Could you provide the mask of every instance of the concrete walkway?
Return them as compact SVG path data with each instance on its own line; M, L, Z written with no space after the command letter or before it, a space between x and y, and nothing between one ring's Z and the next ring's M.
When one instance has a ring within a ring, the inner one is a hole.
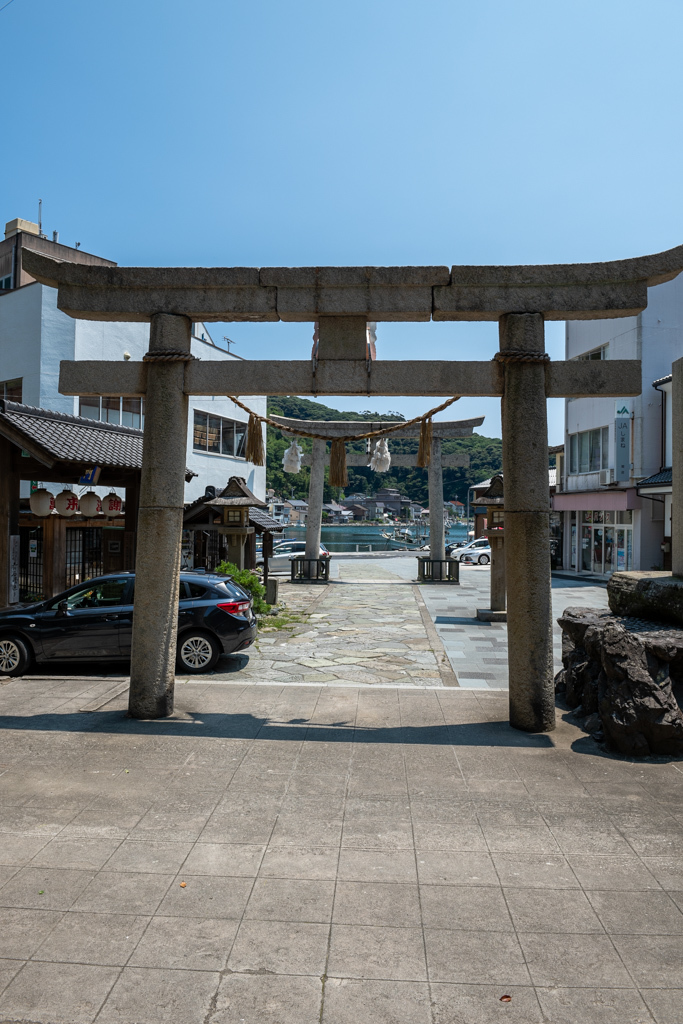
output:
M112 680L44 679L7 681L0 689L0 921L0 1020L62 1024L489 1024L500 1021L516 1024L678 1024L683 996L683 774L681 763L636 764L602 755L593 742L566 721L550 736L521 734L506 726L506 694L490 690L276 685L240 686L205 680L182 686L176 720L138 722L125 718L125 694L106 703ZM84 714L77 709L100 704L102 710Z

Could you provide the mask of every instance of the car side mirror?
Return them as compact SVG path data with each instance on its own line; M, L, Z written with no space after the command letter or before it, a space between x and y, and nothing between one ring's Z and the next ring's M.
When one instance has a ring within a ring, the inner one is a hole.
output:
M68 604L66 600L61 600L57 606L57 615L61 617L68 615Z

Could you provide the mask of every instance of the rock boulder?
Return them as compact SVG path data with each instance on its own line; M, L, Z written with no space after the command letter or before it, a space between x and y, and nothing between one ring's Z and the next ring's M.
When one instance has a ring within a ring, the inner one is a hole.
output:
M581 709L586 718L586 730L598 736L602 733L608 747L631 756L646 756L650 754L683 755L683 717L671 685L683 679L683 631L633 617L620 617L604 612L568 607L558 621L563 631L563 668L556 677L556 691L563 694L568 706Z
M612 575L607 586L609 608L614 615L642 618L683 626L683 578L675 577L669 572L617 572Z

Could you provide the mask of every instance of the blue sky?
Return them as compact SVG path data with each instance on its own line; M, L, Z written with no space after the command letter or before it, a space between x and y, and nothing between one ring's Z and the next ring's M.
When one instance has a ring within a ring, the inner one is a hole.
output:
M193 0L116 0L13 0L0 14L4 90L1 183L5 220L18 216L36 219L38 197L43 199L43 229L125 265L262 265L518 263L607 260L663 250L683 241L680 177L683 143L680 125L683 7L679 0L575 0L549 4L546 0L411 0L291 0ZM378 358L490 358L497 346L496 324L386 325L379 326ZM213 336L229 335L245 358L305 357L310 353L310 324L212 325ZM487 414L482 433L500 434L498 400L462 399L457 416ZM432 405L428 399L373 399L379 411L397 408L412 416ZM551 442L562 440L562 402L550 402ZM548 325L548 349L555 358L563 352L563 324ZM338 399L335 404L362 410L369 400Z

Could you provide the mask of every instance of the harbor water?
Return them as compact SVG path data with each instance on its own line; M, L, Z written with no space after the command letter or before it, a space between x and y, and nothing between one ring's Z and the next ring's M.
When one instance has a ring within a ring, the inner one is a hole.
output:
M429 542L429 532L427 524L412 524L408 522L394 525L365 524L321 526L321 542L332 552L377 551L396 550L402 548L417 548ZM467 540L467 527L463 522L449 526L446 532L447 543ZM399 530L409 529L415 539L412 543L404 543L400 538L396 540L385 538L382 534L394 534L394 529ZM289 539L303 539L305 535L305 527L290 526L285 528L281 537Z

